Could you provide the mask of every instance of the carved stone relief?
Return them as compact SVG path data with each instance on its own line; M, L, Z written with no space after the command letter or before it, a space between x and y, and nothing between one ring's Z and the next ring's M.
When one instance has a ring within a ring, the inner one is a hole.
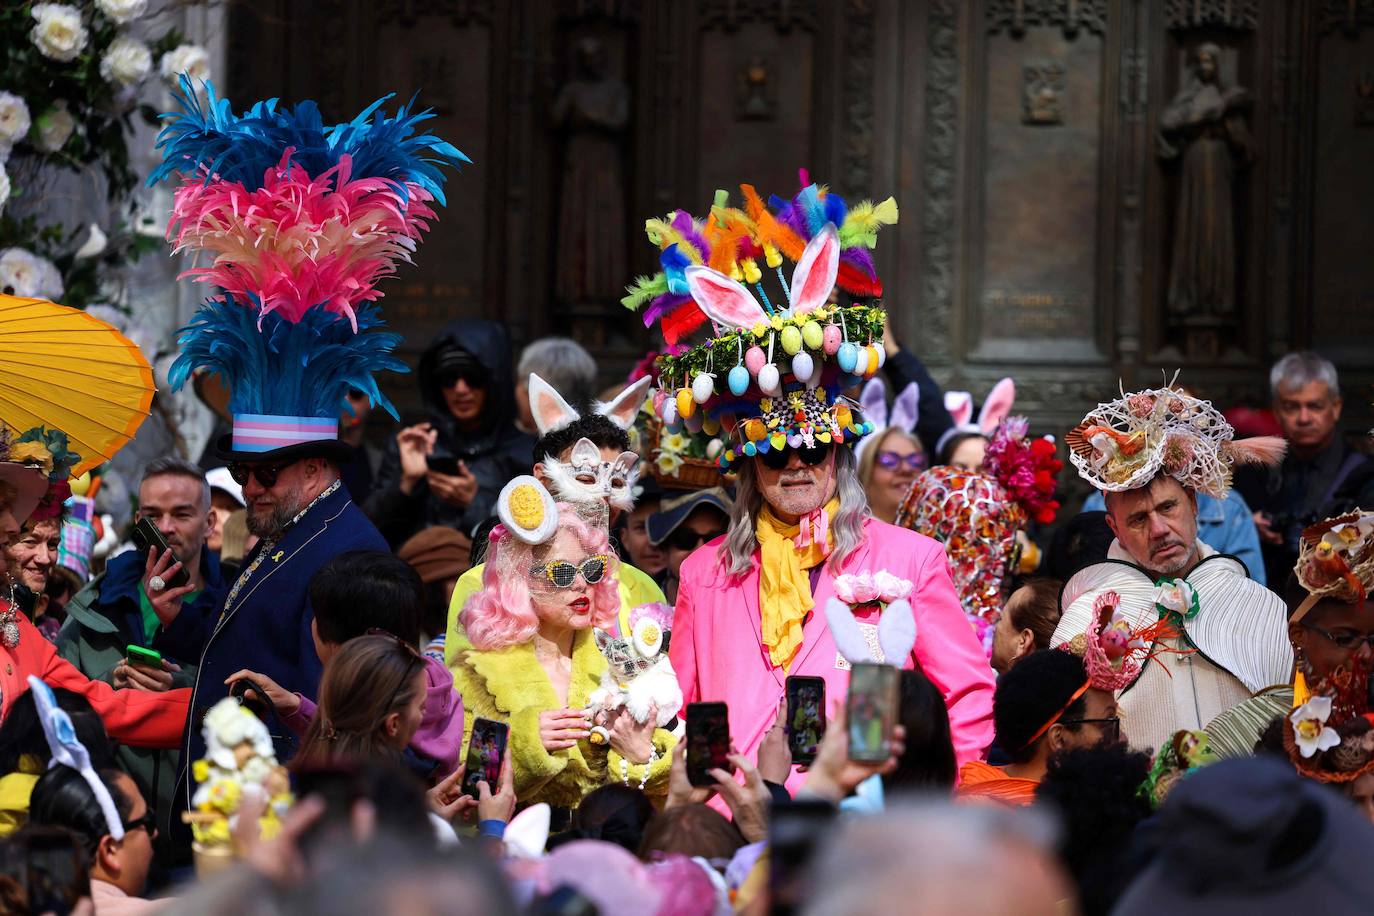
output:
M1014 37L1021 37L1030 26L1061 27L1066 38L1073 39L1081 29L1101 36L1106 31L1108 15L1106 0L990 0L985 7L988 33L995 33L1004 29Z
M1165 0L1165 20L1168 29L1176 31L1212 27L1217 27L1241 31L1252 31L1258 26L1260 0Z
M1022 68L1023 83L1022 90L1022 100L1023 104L1022 123L1029 125L1057 125L1063 123L1062 104L1065 71L1063 65L1056 60L1043 59L1023 62Z
M923 274L921 329L922 352L935 365L955 362L950 325L954 294L957 131L959 93L958 4L953 0L933 0L928 4L927 43L927 67L924 128L925 136L922 223Z

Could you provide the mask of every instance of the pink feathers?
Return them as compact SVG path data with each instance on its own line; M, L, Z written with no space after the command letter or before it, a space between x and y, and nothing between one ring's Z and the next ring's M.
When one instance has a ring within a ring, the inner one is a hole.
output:
M1262 436L1226 442L1222 447L1223 451L1237 463L1251 463L1267 465L1276 465L1282 462L1288 446L1286 439L1274 436Z
M375 284L395 272L397 262L409 262L417 241L435 215L428 205L433 196L415 183L402 185L380 178L350 180L351 158L344 154L338 165L311 181L305 169L291 161L293 150L288 149L278 165L266 173L261 189L250 191L239 183L186 176L175 194L168 234L177 251L199 248L215 256L212 266L189 269L184 275L219 286L240 301L258 300L264 314L275 310L290 321L298 321L308 308L319 304L353 321L355 305L382 297Z

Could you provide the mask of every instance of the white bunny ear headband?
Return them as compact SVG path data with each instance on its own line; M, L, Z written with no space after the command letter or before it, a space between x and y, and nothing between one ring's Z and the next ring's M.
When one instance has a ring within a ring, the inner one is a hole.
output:
M546 381L532 373L529 377L527 386L531 413L541 437L566 426L579 419L581 415ZM595 405L594 412L605 416L622 430L628 430L645 402L652 379L646 376L626 386L611 402L599 402Z
M884 431L890 428L902 429L913 434L919 418L919 387L913 382L908 384L894 400L890 414L886 400L886 386L881 379L875 378L867 382L861 392L859 404L864 419L873 425L873 431L859 442L856 452L861 458L865 451L883 438Z
M90 788L103 814L109 834L114 840L121 840L126 832L109 791L92 766L87 750L77 737L69 715L58 706L52 689L38 677L30 675L27 680L35 701L39 719L52 756L48 767L66 766L78 771Z
M1006 377L996 383L985 400L976 422L973 421L973 395L967 391L949 391L944 394L944 405L955 424L940 436L936 448L937 452L942 451L946 443L956 435L975 434L990 438L999 425L1010 413L1014 404L1015 386L1013 379Z
M893 601L882 611L877 629L877 639L881 657L871 647L849 605L838 598L832 597L827 604L825 611L828 625L839 652L851 665L862 663L881 663L901 668L913 649L917 633L912 610L906 598Z

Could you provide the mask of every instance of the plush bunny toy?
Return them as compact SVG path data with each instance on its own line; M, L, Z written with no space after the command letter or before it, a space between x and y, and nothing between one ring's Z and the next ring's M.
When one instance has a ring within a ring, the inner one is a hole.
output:
M629 637L613 636L602 630L595 630L594 635L598 648L608 661L608 668L602 675L600 686L589 695L588 709L610 711L624 706L637 722L643 723L648 719L651 706L656 708L656 727L665 727L677 714L683 704L683 698L667 653L673 612L672 607L657 602L634 607L628 618L633 631ZM592 729L592 743L604 743L610 739L605 727L597 726Z

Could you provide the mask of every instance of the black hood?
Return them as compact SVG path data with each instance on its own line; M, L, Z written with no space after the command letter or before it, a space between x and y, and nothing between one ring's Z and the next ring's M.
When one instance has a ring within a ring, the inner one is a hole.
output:
M439 333L420 359L418 373L423 401L432 421L443 433L451 435L455 430L454 421L446 406L434 376L439 357L445 351L456 347L467 351L487 370L490 380L486 396L480 432L468 436L482 437L511 424L516 416L514 405L513 362L509 337L504 324L484 319L464 318L448 323Z

